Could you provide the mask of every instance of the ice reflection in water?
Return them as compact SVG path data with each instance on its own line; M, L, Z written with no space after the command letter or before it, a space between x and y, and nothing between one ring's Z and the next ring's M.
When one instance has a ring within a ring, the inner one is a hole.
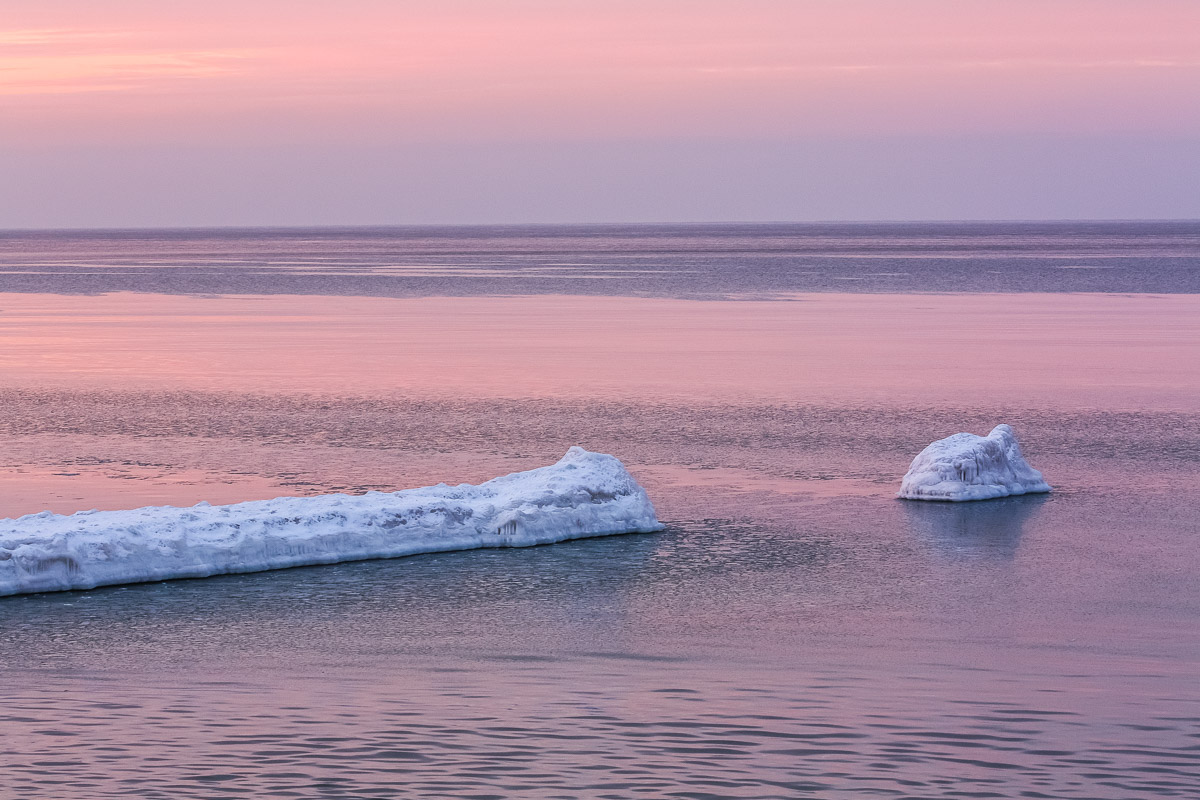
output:
M950 559L991 559L1010 560L1015 559L1026 524L1037 515L1043 503L1049 501L1049 495L1039 494L970 502L903 501L905 515L914 534L938 553Z

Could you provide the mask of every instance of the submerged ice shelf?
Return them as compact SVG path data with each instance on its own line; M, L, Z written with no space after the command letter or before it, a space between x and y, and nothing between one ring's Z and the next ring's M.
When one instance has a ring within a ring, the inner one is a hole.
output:
M388 493L372 492L358 497L343 494L246 502L227 506L151 507L125 511L91 511L62 516L46 512L0 521L0 595L93 588L98 586L258 571L289 567L488 547L522 547L587 537L662 530L646 492L615 457L572 447L557 464L490 480L479 485L438 486Z
M1012 428L1005 424L998 425L985 437L967 433L960 433L931 443L915 458L903 479L898 496L907 499L954 501L982 500L1021 494L1050 492L1051 488L1044 480L1042 475L1025 461Z

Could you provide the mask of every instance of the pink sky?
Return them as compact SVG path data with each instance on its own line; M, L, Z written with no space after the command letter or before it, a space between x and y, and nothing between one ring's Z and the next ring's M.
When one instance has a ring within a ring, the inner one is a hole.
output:
M0 22L0 147L35 158L76 155L83 148L167 148L203 161L205 148L223 147L228 170L230 148L309 147L300 163L347 148L462 144L467 147L521 143L685 142L720 140L787 142L845 137L1106 137L1196 142L1200 137L1200 3L1190 0L750 0L580 0L313 2L290 0L172 2L7 0ZM878 157L885 168L888 145L880 144Z

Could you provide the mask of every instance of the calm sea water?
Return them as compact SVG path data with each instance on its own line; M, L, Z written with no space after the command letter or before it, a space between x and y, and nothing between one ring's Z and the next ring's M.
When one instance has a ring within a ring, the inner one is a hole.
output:
M861 224L630 226L552 226L448 228L255 229L85 232L0 232L0 292L57 292L74 294L119 291L183 293L356 295L399 297L439 295L555 294L690 297L767 296L801 292L1105 292L1200 293L1200 222Z
M572 443L619 455L650 491L668 531L519 550L458 553L0 600L0 797L706 798L889 797L1193 798L1200 792L1200 402L1199 225L853 226L2 234L0 249L0 515L376 489L481 479L554 461ZM1058 489L1053 495L954 505L897 502L892 496L912 456L931 440L963 429L982 433L1001 420L1015 426L1029 458Z

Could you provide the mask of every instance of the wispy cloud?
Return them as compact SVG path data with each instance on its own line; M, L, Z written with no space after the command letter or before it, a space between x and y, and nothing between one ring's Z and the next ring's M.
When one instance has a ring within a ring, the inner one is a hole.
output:
M249 49L173 49L149 46L134 32L124 31L50 29L0 30L0 95L51 95L134 90L166 81L222 77L240 74L248 63L262 56L262 51Z
M756 75L822 73L844 73L922 71L985 70L995 71L1040 69L1044 70L1065 69L1189 69L1200 68L1200 59L1163 59L1141 58L1092 60L1010 58L1012 59L903 61L866 63L757 64L700 67L695 71L707 74Z
M26 47L67 44L126 37L131 35L126 31L49 28L40 28L36 29L22 29L0 30L0 47Z

